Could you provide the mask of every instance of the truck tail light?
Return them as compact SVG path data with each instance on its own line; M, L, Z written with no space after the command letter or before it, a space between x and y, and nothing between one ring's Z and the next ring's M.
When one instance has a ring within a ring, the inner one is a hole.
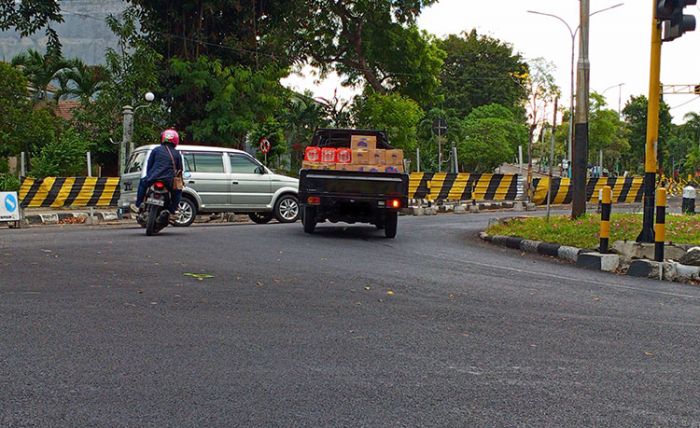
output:
M387 204L390 208L392 208L396 209L401 208L401 201L398 199L391 199L393 200L389 200Z
M309 198L308 196L307 203L310 205L320 205L321 201L320 197L318 197L310 196Z

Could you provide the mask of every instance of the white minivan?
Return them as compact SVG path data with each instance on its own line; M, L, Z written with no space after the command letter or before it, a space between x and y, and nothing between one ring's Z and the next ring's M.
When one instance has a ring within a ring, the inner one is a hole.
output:
M217 147L185 145L178 145L177 149L183 160L183 176L185 184L175 226L190 226L198 213L219 213L223 212L246 213L257 223L268 223L273 217L284 224L294 222L299 218L298 187L298 179L276 174L272 172L249 154L240 150ZM157 145L137 147L131 155L121 177L121 191L119 206L126 210L135 200L140 179L146 175L145 166L151 152Z

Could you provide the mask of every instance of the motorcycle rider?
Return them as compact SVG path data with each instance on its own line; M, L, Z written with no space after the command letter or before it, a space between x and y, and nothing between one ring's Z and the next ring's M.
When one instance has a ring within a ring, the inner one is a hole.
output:
M175 188L174 183L176 173L181 174L183 170L182 159L179 153L175 148L179 143L179 135L176 130L170 128L162 132L161 137L161 145L152 150L146 166L146 175L140 179L135 205L131 207L133 211L138 213L144 200L147 189L157 180L164 182L170 193L169 219L172 223L176 218L176 213L182 192L181 190Z

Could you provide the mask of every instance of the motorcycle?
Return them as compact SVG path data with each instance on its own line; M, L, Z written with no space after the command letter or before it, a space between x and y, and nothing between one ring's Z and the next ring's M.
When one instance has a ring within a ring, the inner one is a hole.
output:
M168 225L169 221L169 212L167 208L170 204L170 193L164 182L157 180L148 188L144 202L141 206L140 211L137 217L137 221L141 226L146 228L146 235L151 236L157 233Z

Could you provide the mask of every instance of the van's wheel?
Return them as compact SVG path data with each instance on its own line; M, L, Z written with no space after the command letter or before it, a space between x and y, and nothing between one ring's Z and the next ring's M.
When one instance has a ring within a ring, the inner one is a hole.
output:
M395 238L397 233L398 213L395 211L390 211L386 213L384 226L385 238Z
M304 227L304 232L311 235L314 231L317 223L316 214L316 209L317 208L313 207L305 206L302 218L302 222Z
M196 206L190 199L186 197L182 197L178 205L176 213L176 221L172 224L176 227L186 227L191 225L195 220L197 211Z
M281 223L291 223L296 222L300 214L299 203L297 197L291 194L287 194L280 197L275 204L274 213L275 218Z
M250 219L254 222L258 224L265 224L272 220L273 216L274 215L270 212L254 212L248 214Z

